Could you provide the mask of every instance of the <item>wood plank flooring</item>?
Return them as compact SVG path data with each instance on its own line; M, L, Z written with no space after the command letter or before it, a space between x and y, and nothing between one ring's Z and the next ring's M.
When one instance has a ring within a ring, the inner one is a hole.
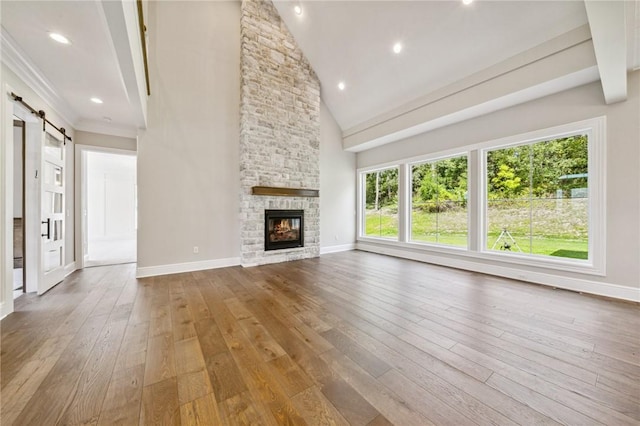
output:
M544 287L363 252L353 251L307 260L244 269L237 267L135 280L135 265L90 268L76 272L44 296L25 295L16 300L16 312L1 321L1 425L33 425L76 424L109 425L164 424L179 425L542 425L640 425L640 310L637 304L602 299Z

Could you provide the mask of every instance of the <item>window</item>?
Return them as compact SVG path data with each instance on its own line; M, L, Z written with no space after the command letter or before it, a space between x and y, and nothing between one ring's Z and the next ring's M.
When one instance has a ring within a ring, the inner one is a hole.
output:
M606 235L606 118L600 117L509 137L399 161L395 164L359 170L358 238L365 244L394 246L394 250L412 250L412 256L420 250L450 254L500 262L599 275L605 275Z
M365 196L364 223L363 235L369 237L391 238L398 239L398 168L387 169L364 173L364 192Z
M415 242L438 244L463 247L467 247L468 222L467 209L467 155L411 165L411 230L410 241Z
M576 134L570 136L486 151L486 212L487 222L486 249L499 250L506 252L574 259L588 260L589 246L589 175L588 134Z

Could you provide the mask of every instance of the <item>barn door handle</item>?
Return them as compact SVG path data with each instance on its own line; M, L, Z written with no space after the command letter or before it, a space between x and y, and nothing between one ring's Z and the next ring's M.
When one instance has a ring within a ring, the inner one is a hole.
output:
M47 225L47 230L46 234L40 234L44 237L47 237L47 239L50 239L51 222L51 218L49 218L45 221L40 222Z

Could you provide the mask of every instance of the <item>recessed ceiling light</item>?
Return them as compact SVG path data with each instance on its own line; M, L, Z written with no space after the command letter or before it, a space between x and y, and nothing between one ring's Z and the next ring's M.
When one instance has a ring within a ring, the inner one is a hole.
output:
M472 0L462 0L463 4L465 5L469 5L474 1Z
M397 54L399 54L402 50L403 47L401 43L399 42L398 42L394 44L393 48L393 52Z
M58 33L49 33L49 37L54 40L62 44L70 44L70 43L69 39L62 35Z
M98 104L102 104L103 102L100 98L94 97L90 98L90 100L94 103Z
M339 82L338 85L339 90L344 90L345 88L346 87L344 82Z
M301 16L302 14L302 9L300 5L296 5L295 7L294 5L294 11L296 15Z

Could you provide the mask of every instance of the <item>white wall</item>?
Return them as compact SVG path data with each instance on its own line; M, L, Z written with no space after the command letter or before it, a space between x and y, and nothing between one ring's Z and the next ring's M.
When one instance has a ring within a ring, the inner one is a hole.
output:
M356 193L355 154L342 150L342 132L325 104L321 101L320 120L320 237L321 253L329 252L352 247L355 241L356 233L355 225Z
M89 242L97 240L135 239L135 214L136 157L128 155L120 155L97 152L86 152L87 161L86 165L87 175L87 230Z
M76 130L75 134L75 138L74 142L79 145L84 145L119 149L132 151L136 151L137 147L137 143L135 138L131 138L108 135Z
M635 288L640 288L640 265L637 258L640 248L640 139L640 71L629 74L629 99L625 102L609 105L605 104L602 89L599 82L576 88L491 114L360 153L357 157L358 168L384 163L391 161L473 144L604 115L607 117L607 246L606 263L607 273L605 278L550 270L529 268L522 266L509 266L524 270L544 273L568 279L581 279ZM484 265L499 267L505 265L498 262L471 260ZM444 258L470 261L470 259L449 255L434 255Z
M240 2L149 2L148 22L151 89L148 106L148 129L140 133L138 147L138 181L139 205L138 260L139 274L152 274L217 265L238 263L240 235L239 230L239 113L240 91L239 71L240 37ZM200 253L193 253L196 245Z

